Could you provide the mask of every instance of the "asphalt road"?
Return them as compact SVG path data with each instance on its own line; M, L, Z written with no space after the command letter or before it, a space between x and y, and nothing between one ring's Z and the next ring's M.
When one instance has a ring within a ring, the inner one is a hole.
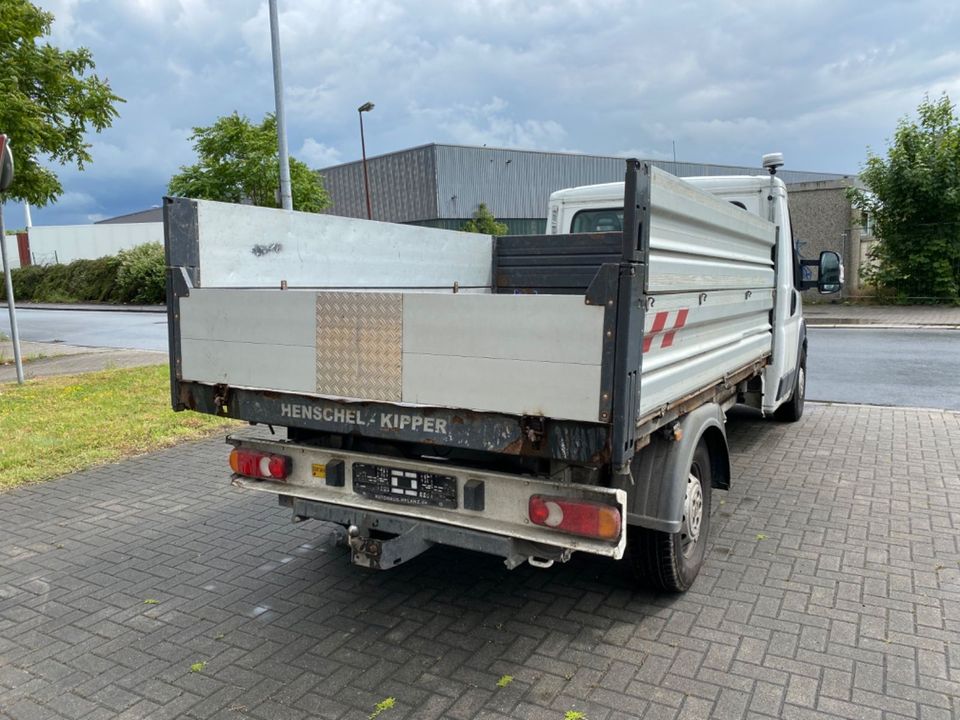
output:
M21 341L60 342L72 345L83 346L166 351L168 342L165 315L161 313L137 312L53 310L21 309L16 310ZM0 331L10 336L10 326L7 308L3 306L0 310Z
M807 399L840 402L960 410L960 330L841 329L809 328Z

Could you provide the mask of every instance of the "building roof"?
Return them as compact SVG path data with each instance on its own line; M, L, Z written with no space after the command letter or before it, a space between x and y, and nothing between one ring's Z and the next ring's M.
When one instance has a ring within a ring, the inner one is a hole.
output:
M162 208L158 207L148 209L134 212L98 221L93 224L122 224L139 223L162 222Z
M512 148L482 145L483 146L445 143L427 143L420 145L367 157L368 163L384 158L392 157L432 148L462 149L493 152L505 152L538 156L556 156L574 158L604 159L622 162L629 157L625 155L599 155L566 151L553 151ZM756 172L766 175L767 171L760 166L750 166L682 161L672 161L661 159L639 158L657 165L664 164L681 166L685 165L718 170L725 174L738 174L726 171L733 169ZM832 178L836 179L850 177L855 174L781 169L778 173L786 172L827 179ZM318 172L322 173L338 168L362 164L362 160L354 160L322 168Z
M432 143L367 158L373 219L395 222L412 222L440 219L469 218L480 203L485 203L494 215L502 219L545 218L549 196L559 189L623 180L626 158L620 157ZM333 203L330 213L350 217L367 217L362 162L354 161L319 170ZM657 160L646 161L678 176L767 175L764 168ZM777 176L787 183L843 179L843 174L780 169Z
M791 192L834 190L842 189L857 188L863 189L865 186L858 176L853 176L835 179L825 179L794 183L790 184L790 188Z

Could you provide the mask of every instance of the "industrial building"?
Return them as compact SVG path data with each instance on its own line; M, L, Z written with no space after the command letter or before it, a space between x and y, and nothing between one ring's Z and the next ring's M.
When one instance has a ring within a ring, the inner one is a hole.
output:
M538 234L544 232L549 194L563 188L622 180L625 168L624 158L617 157L441 144L428 144L367 159L373 219L458 230L483 202L512 234ZM857 181L855 176L790 169L789 164L777 174L788 185L794 233L803 256L814 258L824 249L839 251L847 271L843 297L860 295L859 270L874 239L860 227L858 212L852 208L845 192ZM12 258L12 267L33 263L68 262L79 257L96 257L149 241L162 241L162 210L157 207L84 226L33 227L18 243L19 254ZM333 203L326 213L363 219L367 215L362 162L356 161L319 170ZM760 167L648 160L653 164L677 176L766 174Z
M377 220L458 230L483 202L498 220L507 224L509 234L535 234L544 232L549 194L563 188L622 180L625 169L624 157L618 157L442 144L428 144L367 159L372 217ZM822 249L837 250L844 259L848 282L844 294L857 294L856 270L861 260L861 232L845 192L857 179L844 174L802 171L790 168L789 164L777 174L790 188L791 206L795 206L794 227L803 254L813 258ZM362 162L356 161L319 170L333 204L326 212L341 216L365 218L367 213ZM759 167L651 160L647 161L677 176L744 175L767 174Z
M369 158L367 162L373 219L456 229L473 214L479 204L484 202L498 220L507 223L510 234L543 233L549 196L554 191L570 187L623 180L626 159L619 157L439 144L429 144ZM334 205L327 212L346 217L367 217L362 162L356 161L319 170ZM741 175L767 174L759 165L755 167L649 160L653 164L677 176ZM845 175L793 170L786 166L777 174L786 183L845 179Z

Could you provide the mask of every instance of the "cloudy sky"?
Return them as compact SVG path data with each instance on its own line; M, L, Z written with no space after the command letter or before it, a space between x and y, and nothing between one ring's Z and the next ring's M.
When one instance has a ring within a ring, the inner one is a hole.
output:
M357 107L369 99L377 108L364 119L369 156L433 141L668 159L675 141L679 160L755 165L763 152L783 150L789 168L834 172L857 172L869 147L882 151L898 118L913 111L926 93L960 98L960 5L953 0L792 0L786 3L751 0L652 1L646 0L279 0L290 148L295 156L318 168L359 158ZM113 128L90 138L94 161L83 174L66 168L61 173L66 192L55 205L33 210L34 224L81 223L157 205L173 172L193 159L190 130L235 110L258 120L273 107L267 0L39 0L39 4L56 15L53 42L63 47L90 47L100 73L126 101ZM22 225L22 210L8 207L8 227Z

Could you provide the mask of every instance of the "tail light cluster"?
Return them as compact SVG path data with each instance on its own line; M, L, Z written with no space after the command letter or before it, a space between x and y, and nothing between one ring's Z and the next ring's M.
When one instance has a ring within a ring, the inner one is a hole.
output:
M528 508L529 518L532 523L576 535L614 541L619 538L621 529L621 516L617 508L602 504L549 496L535 495L530 497Z
M233 449L230 454L229 461L231 469L237 474L257 479L276 480L285 480L291 472L292 460L289 456L278 455L243 449Z

